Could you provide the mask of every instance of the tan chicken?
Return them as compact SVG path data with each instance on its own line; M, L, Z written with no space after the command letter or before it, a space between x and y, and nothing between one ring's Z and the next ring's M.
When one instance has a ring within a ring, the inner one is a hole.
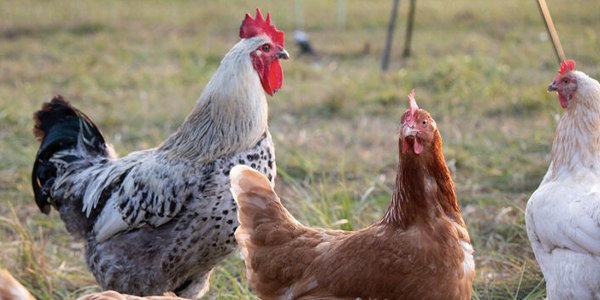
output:
M103 292L90 294L79 297L77 300L185 300L188 298L181 298L171 293L167 293L162 296L149 296L143 297L125 294L110 290L111 291L105 291Z
M0 300L35 300L35 297L5 269L0 269ZM77 300L184 300L187 298L180 298L171 293L171 295L142 297L123 294L113 291L107 291L103 292L90 294L79 297Z
M36 300L23 285L19 282L6 270L0 268L0 300Z
M409 94L410 108L403 114L399 143L400 154L395 188L388 211L381 220L369 227L354 232L304 227L282 206L267 177L245 166L235 166L231 173L231 190L239 206L238 217L241 225L236 231L236 238L241 246L247 269L247 275L251 288L263 299L470 299L475 271L469 235L459 210L453 182L442 153L441 137L435 122L427 112L418 108L413 93Z

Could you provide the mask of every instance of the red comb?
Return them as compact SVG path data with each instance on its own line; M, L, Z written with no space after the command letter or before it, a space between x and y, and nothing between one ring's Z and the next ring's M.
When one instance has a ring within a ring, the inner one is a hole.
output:
M268 35L275 44L283 48L284 46L284 31L278 31L275 26L271 24L270 19L270 13L268 13L266 19L264 19L259 8L256 8L256 18L253 18L247 13L243 22L240 28L240 38L250 38L262 34Z
M408 96L407 96L409 100L410 112L410 116L413 117L419 109L414 96L415 96L414 88Z
M567 60L565 61L564 61L560 64L559 75L556 76L553 81L555 81L561 76L568 72L573 71L576 64L575 63L573 60Z
M574 70L576 63L572 60L566 60L561 63L559 73L560 75L564 75L567 72Z

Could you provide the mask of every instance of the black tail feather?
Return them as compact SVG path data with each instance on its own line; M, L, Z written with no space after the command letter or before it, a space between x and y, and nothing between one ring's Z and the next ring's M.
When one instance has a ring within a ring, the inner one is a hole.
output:
M84 114L59 95L55 97L49 102L43 104L41 110L34 113L33 118L35 122L34 129L34 136L42 143L37 153L32 173L32 184L36 202L41 211L46 214L50 213L49 190L45 187L51 185L57 174L57 167L49 160L58 151L69 149L76 149L80 141L79 147L91 156L107 156L108 152L103 135L94 123ZM75 155L67 155L59 157L63 162L67 163L80 159Z

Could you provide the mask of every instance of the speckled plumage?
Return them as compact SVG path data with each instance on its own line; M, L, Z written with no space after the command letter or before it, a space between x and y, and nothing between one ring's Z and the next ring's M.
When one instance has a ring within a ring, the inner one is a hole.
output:
M76 147L60 151L49 160L57 169L55 179L43 186L63 220L68 231L76 237L86 239L86 263L102 287L138 295L159 295L170 290L183 297L192 298L205 292L210 274L214 266L237 248L234 232L239 224L237 220L237 206L229 190L229 171L234 165L243 164L251 167L266 175L273 185L276 174L274 147L270 134L267 130L254 147L242 152L221 157L208 163L168 158L170 151L157 148L134 152L120 159L102 156L72 162L64 157L85 157Z
M70 234L86 241L86 261L101 287L133 295L159 295L169 291L186 298L200 297L208 288L208 278L214 266L237 248L234 233L237 226L236 206L229 189L229 170L235 165L242 164L252 167L269 177L272 185L276 174L274 149L267 125L268 108L265 92L271 94L282 86L283 76L279 60L289 58L281 40L272 41L270 35L283 40L283 32L276 31L268 15L264 20L257 9L257 20L247 16L242 24L243 29L261 25L255 36L245 35L225 56L215 74L207 84L191 112L177 131L156 148L133 152L119 159L99 130L89 118L59 95L34 114L35 125L34 134L41 142L32 173L32 182L36 203L45 214L55 207Z
M154 152L147 154L147 158L131 164L131 168L124 181L132 180L131 186L139 188L132 192L121 192L128 184L115 185L107 202L116 204L116 209L135 230L128 231L98 243L95 236L88 237L86 245L86 262L103 288L125 291L137 291L133 294L148 295L162 294L166 289L185 297L193 297L202 288L215 265L236 249L237 245L233 234L239 224L236 217L237 207L229 190L229 171L235 164L245 164L268 176L273 184L275 173L274 148L268 131L254 148L240 153L220 158L213 162L201 164L177 161L153 166L166 172L153 172L158 186L141 186L148 182L147 174L141 164L155 164L155 160L165 160L164 153ZM132 223L141 217L143 221ZM132 272L121 272L123 268ZM150 205L155 201L160 205ZM130 247L137 247L133 252ZM131 195L128 199L125 194Z

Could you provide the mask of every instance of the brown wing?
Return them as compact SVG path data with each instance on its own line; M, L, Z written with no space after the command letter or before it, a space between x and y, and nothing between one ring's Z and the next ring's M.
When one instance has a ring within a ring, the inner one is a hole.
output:
M238 217L241 224L236 231L236 238L241 246L247 269L247 276L251 287L260 297L268 299L274 298L290 292L295 295L302 295L313 288L309 278L305 278L305 270L321 253L318 246L322 241L322 236L345 235L343 231L336 231L308 228L300 224L282 205L267 179L259 173L245 166L235 166L230 173L232 192L239 206Z

